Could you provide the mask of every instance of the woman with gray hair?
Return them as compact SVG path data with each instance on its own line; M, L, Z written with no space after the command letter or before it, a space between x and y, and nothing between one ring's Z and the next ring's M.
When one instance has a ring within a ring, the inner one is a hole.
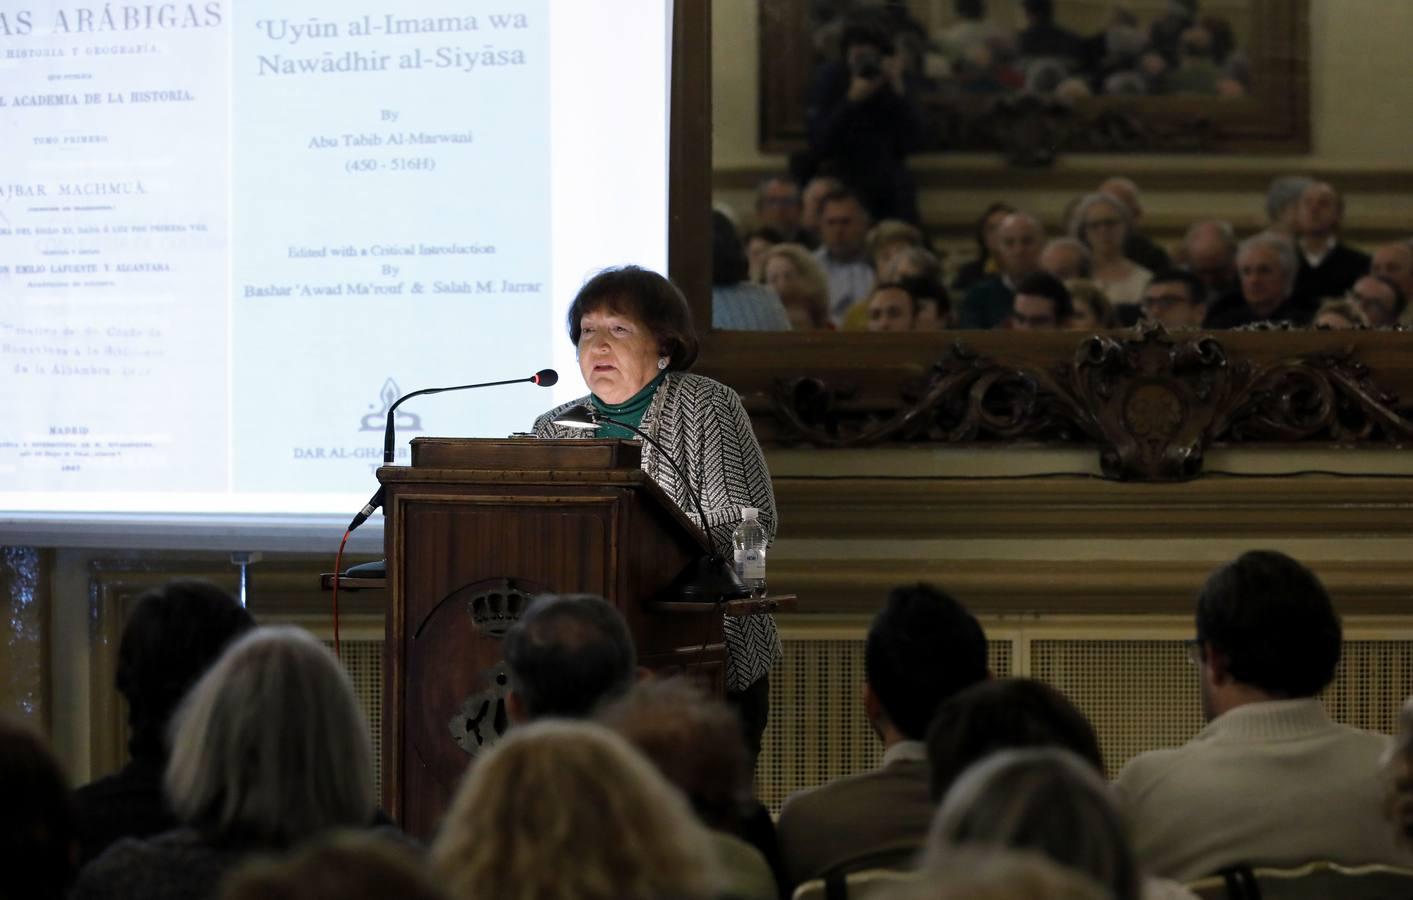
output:
M1134 305L1141 303L1144 290L1152 276L1151 271L1124 256L1124 247L1132 228L1131 216L1125 204L1116 197L1101 192L1084 196L1077 205L1070 221L1071 236L1081 241L1091 252L1091 278L1115 306Z
M958 847L978 845L1035 851L1064 866L1085 874L1110 891L1115 900L1175 900L1194 896L1176 883L1143 878L1109 786L1091 765L1069 751L1056 748L1000 751L969 768L949 789L932 822L924 858L925 868L944 868L951 853Z
M369 726L359 707L350 680L335 657L306 631L292 627L258 628L233 644L184 700L175 717L164 784L168 803L182 826L149 839L120 841L82 870L74 895L75 900L131 898L146 900L193 900L216 895L222 875L253 854L283 851L329 829L371 825L376 811Z

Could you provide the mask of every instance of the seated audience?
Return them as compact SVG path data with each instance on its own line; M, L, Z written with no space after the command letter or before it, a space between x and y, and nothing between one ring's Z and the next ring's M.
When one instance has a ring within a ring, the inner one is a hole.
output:
M1308 186L1302 194L1297 208L1298 268L1295 289L1296 294L1317 299L1341 296L1351 288L1356 280L1369 272L1371 263L1369 256L1344 244L1338 235L1343 213L1343 199L1329 183L1317 182Z
M1294 240L1297 235L1297 221L1299 213L1300 200L1306 189L1314 184L1313 179L1303 176L1279 176L1272 180L1266 196L1267 230L1289 239Z
M1011 319L1011 327L1016 330L1051 330L1065 328L1073 315L1072 298L1063 283L1045 272L1036 272L1021 280L1017 286L1014 298Z
M810 250L817 248L821 227L822 207L824 198L831 194L844 189L845 185L836 177L825 175L809 178L801 194L802 203L801 224L806 240L795 241Z
M4 811L0 818L0 864L3 868L0 897L18 900L65 900L76 871L78 846L74 807L65 775L39 736L20 724L0 717L0 794L4 799Z
M1066 749L1090 765L1096 773L1104 773L1104 763L1097 737L1090 722L1061 692L1042 682L1026 678L988 680L968 687L944 702L929 726L926 742L930 773L930 794L939 803L953 784L971 766L999 750L1050 747Z
M1113 900L1112 894L1081 873L1059 864L1040 854L996 848L966 847L937 853L928 867L918 872L915 877L879 893L879 900Z
M712 285L712 311L713 327L725 330L750 330L781 331L790 330L790 323L784 307L777 295L768 287L748 281L749 267L735 228L727 217L719 211L713 211Z
M1368 326L1378 328L1392 327L1398 324L1401 315L1406 305L1407 298L1395 281L1378 275L1367 275L1357 280L1347 297L1358 309Z
M960 267L951 284L952 290L964 293L973 285L986 277L996 274L999 254L998 235L1001 223L1007 215L1016 211L1013 207L1003 202L993 202L985 210L977 223L976 232L977 256Z
M860 305L867 317L866 329L871 332L907 332L915 329L918 306L917 302L908 290L899 284L893 283L884 283L876 286L866 303Z
M1144 212L1139 187L1132 179L1115 176L1107 179L1099 185L1098 192L1113 197L1122 203L1128 215L1130 229L1123 246L1123 255L1143 267L1151 271L1167 268L1172 264L1167 251L1140 232Z
M1315 328L1325 330L1350 330L1368 328L1367 320L1360 308L1351 298L1331 298L1322 302L1316 313L1312 324Z
M1090 331L1120 327L1120 322L1118 316L1102 289L1093 282L1085 279L1075 279L1065 282L1064 286L1070 295L1072 303L1072 311L1066 327L1071 330Z
M1038 219L1028 213L1018 212L1006 215L998 229L998 270L995 274L979 281L967 291L959 310L958 327L965 329L990 329L1004 324L1011 315L1016 286L1023 278L1039 270L1039 256L1045 239L1044 230Z
M178 824L162 796L162 777L168 760L167 733L171 716L189 689L234 639L255 626L252 617L233 597L211 583L179 579L140 596L123 629L118 652L116 684L128 707L130 761L118 772L83 786L75 792L81 864L87 863L121 837L146 837L174 828Z
M1023 62L1041 59L1051 59L1061 62L1068 67L1077 67L1083 57L1082 42L1077 34L1055 23L1055 0L1022 0L1022 8L1026 23L1018 37L1018 47Z
M913 298L915 309L913 331L933 331L947 329L951 324L950 296L939 278L921 274L903 276L897 281Z
M224 883L219 900L393 900L448 900L428 870L421 856L409 847L379 834L344 832L315 842L284 859L257 859L236 870Z
M1204 325L1210 328L1232 328L1257 322L1288 321L1298 325L1308 324L1313 319L1314 305L1310 298L1294 293L1297 266L1292 243L1276 234L1265 232L1242 241L1237 257L1240 290L1209 305Z
M1200 328L1207 314L1206 297L1206 286L1195 273L1179 269L1169 269L1155 274L1144 291L1142 306L1144 317L1150 320L1160 322L1169 329Z
M1239 289L1236 262L1238 245L1233 228L1227 221L1208 220L1195 223L1188 228L1182 244L1182 266L1200 280L1204 290L1201 301L1204 305Z
M1076 208L1071 223L1071 236L1083 242L1091 254L1090 264L1091 278L1101 288L1116 307L1139 304L1143 289L1151 276L1151 271L1124 256L1124 245L1131 228L1128 211L1122 202L1106 194L1091 194L1082 199Z
M794 330L828 330L834 328L830 315L828 280L812 254L801 245L787 243L773 246L766 256L764 272L766 283L781 300Z
M548 897L580 900L710 900L724 887L709 834L694 816L685 798L622 738L597 723L547 720L515 729L476 761L456 792L431 851L431 863L443 887L454 900L541 900Z
M883 220L869 230L866 239L867 255L877 275L889 267L900 252L908 248L925 248L924 236L921 230L912 224L898 220Z
M779 894L771 862L779 863L778 845L774 844L773 829L769 834L771 845L766 848L775 859L769 861L765 852L749 843L748 823L754 819L759 806L752 794L752 765L735 713L722 700L707 695L701 688L679 677L644 680L604 711L598 720L625 738L652 762L661 774L687 798L698 818L708 827L727 882L727 895L738 900L774 900Z
M1397 846L1382 815L1383 786L1377 769L1391 742L1387 737L1333 723L1317 696L1332 680L1340 657L1342 630L1328 594L1312 572L1285 554L1255 550L1215 570L1196 598L1196 639L1189 643L1199 676L1206 727L1184 746L1139 754L1124 767L1117 780L1141 860L1157 874L1189 882L1234 865L1293 867L1318 859L1347 864L1385 863L1408 866L1413 855Z
M800 189L792 180L783 176L773 176L763 181L757 188L755 207L755 224L757 228L770 230L779 236L776 242L790 242L805 243L808 237L802 223L803 207Z
M758 227L745 234L743 244L748 264L748 280L761 284L765 284L765 261L769 250L776 245L784 242L778 232L766 227Z
M922 584L895 589L869 629L865 647L864 713L885 747L881 767L790 795L781 809L777 827L790 886L841 869L882 850L921 846L933 813L923 739L929 722L941 703L956 692L987 677L987 643L979 623L965 608L940 590Z
M619 611L598 596L590 594L547 594L536 597L506 634L503 643L503 657L509 680L507 714L515 726L544 718L586 718L594 715L599 707L622 696L633 685L637 672L636 652L626 623Z
M1405 308L1400 310L1400 321L1407 311L1406 302L1409 298L1413 298L1413 243L1406 241L1396 241L1377 247L1372 258L1371 271L1374 275L1385 278L1394 283L1398 288L1405 300Z
M371 826L376 812L369 728L347 675L333 654L305 631L293 627L262 627L237 640L191 690L174 717L171 755L164 781L168 802L182 826L146 840L121 839L81 871L74 899L190 900L214 896L222 876L255 854L286 851L329 830Z
M1050 239L1044 246L1039 257L1039 268L1062 281L1070 281L1089 277L1090 271L1090 254L1088 248L1077 239L1066 236Z
M874 284L874 271L866 256L866 237L870 224L869 215L858 196L847 190L840 190L826 197L823 202L821 216L821 244L814 254L814 258L824 272L829 288L830 315L835 324L840 324L849 307L866 297Z
M926 866L938 865L934 858L957 847L994 846L1039 852L1059 864L1083 873L1111 891L1114 900L1137 900L1144 895L1139 866L1108 784L1089 764L1064 749L1046 748L1001 751L972 766L956 780L943 799L929 833Z

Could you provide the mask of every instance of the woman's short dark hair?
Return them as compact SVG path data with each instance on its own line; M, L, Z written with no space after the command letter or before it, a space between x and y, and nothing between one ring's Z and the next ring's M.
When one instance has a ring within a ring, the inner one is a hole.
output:
M1277 551L1250 551L1212 572L1197 596L1196 637L1206 648L1223 654L1230 677L1277 696L1295 698L1315 696L1333 680L1342 649L1342 628L1329 596L1315 574L1291 557Z
M129 748L135 757L164 758L167 727L174 710L193 684L212 666L232 640L255 627L252 617L230 594L210 582L181 578L144 593L138 600L124 627L119 647L115 686L128 703L131 734Z
M733 285L746 280L748 276L748 262L741 239L735 226L726 215L717 210L713 210L712 280L713 286L722 286Z
M930 791L934 801L940 801L957 778L974 763L999 750L1055 746L1070 751L1101 773L1105 767L1097 737L1090 722L1062 693L1045 683L1030 679L1016 678L985 681L972 685L946 700L939 708L928 729L926 742L930 773Z
M669 358L668 371L685 371L694 363L698 353L698 341L687 301L678 288L662 275L640 267L631 265L603 270L583 285L572 303L567 316L569 335L576 348L580 341L582 316L590 312L604 310L633 318L650 330L657 339L663 353Z

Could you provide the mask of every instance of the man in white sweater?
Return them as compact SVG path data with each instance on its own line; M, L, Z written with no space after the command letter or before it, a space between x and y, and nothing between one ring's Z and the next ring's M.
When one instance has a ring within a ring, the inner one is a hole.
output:
M1127 763L1117 781L1132 826L1135 846L1144 864L1156 875L1188 881L1237 865L1289 867L1315 860L1413 865L1413 858L1396 844L1392 825L1384 818L1380 759L1391 742L1388 737L1335 724L1317 697L1333 678L1341 651L1342 630L1327 593L1312 572L1286 555L1269 551L1249 552L1212 573L1197 600L1196 637L1188 649L1200 672L1205 728L1185 746L1145 753Z

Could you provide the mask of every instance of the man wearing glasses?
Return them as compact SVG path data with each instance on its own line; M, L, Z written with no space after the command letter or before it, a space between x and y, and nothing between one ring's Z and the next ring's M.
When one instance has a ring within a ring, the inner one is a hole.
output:
M1116 780L1142 863L1154 874L1187 882L1235 865L1293 867L1320 859L1353 866L1377 863L1409 866L1413 855L1398 846L1382 811L1384 788L1380 763L1392 739L1332 722L1318 696L1334 678L1342 646L1341 623L1322 584L1309 569L1278 551L1253 551L1215 570L1197 597L1196 636L1187 646L1199 681L1206 726L1184 746L1141 754L1126 765Z
M1347 298L1355 304L1363 314L1369 326L1373 328L1391 327L1397 324L1406 303L1406 298L1394 281L1375 275L1367 275L1355 282Z
M1170 269L1156 273L1144 290L1142 304L1145 318L1160 322L1169 329L1200 328L1206 313L1206 287L1197 275L1186 270Z

